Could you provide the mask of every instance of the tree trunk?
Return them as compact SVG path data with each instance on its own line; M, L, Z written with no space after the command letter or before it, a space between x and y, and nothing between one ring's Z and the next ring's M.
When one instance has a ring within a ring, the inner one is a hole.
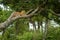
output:
M42 33L43 31L42 21L38 21L38 31L39 29Z
M49 24L49 20L47 18L45 21L45 26L43 36L43 40L46 40L47 34L47 32Z
M40 30L40 22L38 20L38 30Z
M36 31L36 25L34 21L33 24L34 31Z

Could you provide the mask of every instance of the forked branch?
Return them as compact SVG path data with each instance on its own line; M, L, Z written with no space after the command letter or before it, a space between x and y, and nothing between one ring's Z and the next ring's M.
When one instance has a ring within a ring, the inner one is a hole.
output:
M27 18L33 16L39 10L39 7L36 8L34 11L30 10L28 12L25 13L29 15L23 15L23 16L18 15L18 16L15 17L12 17L15 12L14 11L6 21L4 21L3 23L0 23L0 29L4 29L7 27L15 20L19 18ZM41 10L42 10L42 9ZM31 11L32 11L32 12ZM29 13L29 14L28 14Z
M38 10L40 10L40 12L43 10L42 8L41 9L38 8L47 3L46 2L43 2L41 5L35 9L34 11L32 11L33 9L32 9L27 12L26 12L26 15L20 16L19 14L18 16L15 17L12 17L15 12L12 13L8 19L2 23L0 23L0 29L3 29L7 27L15 20L19 18L27 18L33 16ZM27 14L29 14L27 15Z

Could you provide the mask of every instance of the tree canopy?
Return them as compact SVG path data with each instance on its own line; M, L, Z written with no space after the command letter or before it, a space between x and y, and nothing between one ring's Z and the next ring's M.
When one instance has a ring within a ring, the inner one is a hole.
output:
M59 35L60 31L59 33L60 29L59 31L60 27L58 27L55 27L51 25L51 22L52 20L57 24L55 25L59 24L59 26L60 26L60 0L0 0L0 4L2 4L5 10L3 10L0 6L0 29L2 29L1 32L3 29L2 37L0 37L1 40L59 40L60 36L59 37L60 33ZM21 16L19 15L15 17L13 17L12 18L13 14L15 14L15 12L22 12L20 11L24 10L27 12L25 13L26 15ZM33 29L34 30L30 30L30 25ZM31 22L32 26L30 24ZM37 28L36 26L37 24Z

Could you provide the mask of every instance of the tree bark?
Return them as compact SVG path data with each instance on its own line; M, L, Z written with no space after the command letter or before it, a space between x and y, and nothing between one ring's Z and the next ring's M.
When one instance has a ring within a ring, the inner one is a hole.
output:
M29 10L30 11L26 12L26 15L21 16L19 15L15 17L11 18L15 12L13 12L9 18L7 19L9 20L4 21L6 22L0 23L0 29L3 29L7 27L15 20L19 18L27 18L33 16L39 9L40 11L40 12L45 9L42 8L40 7L46 3L44 2L39 6L34 10L35 11ZM41 8L41 9L40 10L40 8ZM31 13L31 11L32 11L32 12ZM29 15L29 13L30 13L30 14ZM27 16L27 14L28 14L28 15Z
M33 16L35 14L35 12L37 12L40 9L37 7L35 10L31 12L31 10L30 10L27 12L28 15L23 15L23 16L18 15L18 16L11 18L15 12L12 13L11 16L5 22L2 23L0 23L0 28L2 30L9 26L9 25L12 24L13 21L19 18L27 18ZM29 12L30 14L28 14ZM31 12L31 13L30 12Z

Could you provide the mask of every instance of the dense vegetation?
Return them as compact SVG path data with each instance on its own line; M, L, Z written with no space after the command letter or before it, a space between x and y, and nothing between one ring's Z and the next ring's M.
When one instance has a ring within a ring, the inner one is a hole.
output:
M3 4L4 10L2 9L2 7L0 7L0 23L4 22L5 20L7 20L7 19L11 14L13 11L21 11L21 10L25 10L28 11L29 9L34 9L38 7L45 9L41 13L39 12L36 13L36 14L29 18L21 18L21 19L18 19L14 21L9 27L6 28L3 32L2 35L0 35L0 40L59 40L60 39L60 0L2 0L0 1L0 4ZM51 20L53 20L55 23L58 23L56 25L58 24L59 26L56 26L56 27L52 26L52 24L51 24ZM29 23L33 24L33 30L31 30L29 29ZM38 26L38 28L36 28L36 24L35 23L37 21L37 26ZM43 26L44 23L44 26ZM8 8L8 7L10 7ZM8 10L8 9L10 9Z

